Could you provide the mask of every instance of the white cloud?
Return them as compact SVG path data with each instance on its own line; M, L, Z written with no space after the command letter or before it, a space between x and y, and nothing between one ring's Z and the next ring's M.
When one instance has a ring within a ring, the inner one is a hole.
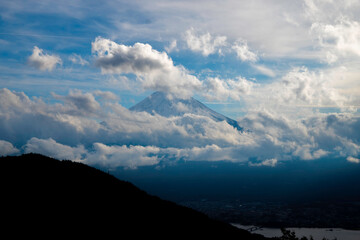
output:
M325 151L322 149L317 149L315 145L310 143L302 146L297 146L297 147L293 154L294 156L298 156L301 160L311 160L318 159L325 156L329 154L329 152Z
M352 132L357 128L360 123L360 118L352 116L351 114L324 114L316 115L303 119L291 119L287 118L282 115L278 116L277 114L263 111L250 114L240 120L240 122L246 129L251 129L252 133L257 137L264 136L260 139L256 138L258 144L261 144L261 151L264 155L264 158L270 158L285 159L288 157L292 158L296 156L303 160L308 160L317 159L325 156L332 157L330 156L358 155L360 151L359 144L360 134Z
M14 147L12 143L8 142L9 141L0 140L0 156L5 156L15 154L21 152L16 148Z
M95 55L96 59L96 65L101 68L103 73L114 74L125 74L130 73L135 74L142 88L162 91L171 93L181 97L187 97L191 96L193 91L199 89L201 86L201 82L194 76L189 74L187 70L181 66L175 66L171 58L164 52L159 52L155 50L148 44L136 43L132 46L128 46L116 43L110 40L99 37L98 36L92 44L92 51Z
M174 51L178 51L177 44L177 40L172 40L168 47L165 47L165 50L169 53L173 52Z
M354 21L344 17L337 18L336 24L327 24L319 22L312 23L311 29L312 33L316 35L319 41L321 47L323 47L326 51L327 63L334 63L339 57L343 57L349 55L360 56L360 24L358 21Z
M305 17L310 20L314 22L330 22L336 20L340 16L347 16L358 17L357 15L359 11L358 6L359 8L360 4L357 0L340 0L336 1L328 0L304 0L304 9Z
M151 89L166 92L181 98L186 98L191 96L195 91L209 99L225 100L229 98L235 100L240 100L242 94L248 94L254 84L244 78L240 77L233 79L221 80L218 78L211 78L201 81L194 76L189 74L186 69L180 66L174 66L173 62L165 52L159 52L155 50L148 44L137 43L132 46L121 45L107 39L98 37L92 44L92 50L96 57L96 64L101 68L103 73L116 74L134 73L137 77L136 81L141 85L143 89Z
M209 33L202 34L196 33L194 29L190 27L185 33L185 38L188 48L196 52L200 52L203 56L207 56L216 52L221 53L221 48L227 45L226 40L227 38L224 36L218 36L214 37Z
M329 91L326 89L321 75L315 75L315 73L309 71L304 67L302 68L296 68L291 71L283 77L281 89L281 95L283 96L284 102L295 101L300 101L308 104L317 105L322 105L323 100L322 97L327 98Z
M220 147L214 144L211 145L207 145L202 147L198 147L178 149L169 149L169 152L174 155L177 159L183 159L189 161L226 161L239 162L243 160L244 159L236 158L235 154L236 150L232 147Z
M273 159L267 159L259 163L255 163L249 162L249 166L253 166L258 167L262 166L275 167L277 165L278 161L276 158L271 158Z
M344 96L340 95L338 91L330 85L331 80L325 78L322 72L318 73L311 71L304 67L300 68L295 68L283 77L282 82L282 92L283 98L286 102L290 101L298 101L307 104L315 106L333 105L340 106L344 105L346 103L346 99Z
M62 96L54 94L52 95L57 99L62 100L66 102L66 103L70 105L70 112L73 114L77 114L86 115L86 113L93 113L97 111L100 107L99 103L95 100L94 96L90 93L83 93L79 90L70 90L69 94L66 96Z
M236 53L238 58L242 61L256 62L258 59L258 58L257 54L251 51L248 46L246 41L242 39L240 39L236 41L232 47L232 48Z
M236 100L240 100L242 96L250 93L252 89L256 84L242 77L239 77L235 79L227 79L223 80L216 77L214 78L208 77L204 82L204 89L203 94L207 99L214 100L226 100L231 99Z
M193 26L193 29L200 30L189 34L189 38L193 35L198 39L203 36L203 40L199 40L197 46L208 45L201 42L210 42L210 47L213 40L218 36L226 36L231 41L241 38L247 39L254 49L258 49L270 56L278 56L287 57L297 55L305 55L302 50L306 47L313 46L311 40L307 34L308 30L308 26L303 11L303 1L290 2L280 1L270 2L265 0L245 1L236 1L232 0L223 2L220 5L216 0L205 1L184 1L180 3L177 1L169 1L157 0L150 3L143 1L138 3L140 9L144 10L144 14L152 13L149 17L156 16L156 20L148 23L148 28L136 23L118 24L118 38L127 33L149 39L156 39L159 35L163 38L171 39L176 38L179 34L189 30L189 26ZM198 51L209 55L213 48L197 47ZM283 12L291 16L292 22L298 23L298 25L290 24L284 18ZM215 47L214 54L218 51ZM203 51L199 49L211 49Z
M284 73L281 77L275 78L270 82L264 83L256 82L250 93L242 96L242 100L246 103L246 109L252 110L267 109L271 109L283 115L286 115L291 118L302 118L310 115L317 111L336 111L357 113L356 112L360 105L360 92L359 73L355 63L348 67L341 66L337 67L330 67L326 69L310 69L306 67L295 67Z
M28 64L33 67L34 67L42 71L51 71L55 68L57 64L62 64L62 61L60 57L55 55L44 54L42 49L40 49L36 46L35 46L32 54L28 59Z
M262 164L264 166L266 166L275 167L278 162L278 160L274 158L272 159L268 159L263 161Z
M0 90L0 99L1 101L0 108L3 113L14 111L16 109L24 107L22 106L27 106L31 105L31 101L28 97L28 96L21 92L10 91L9 89L5 88L1 89ZM26 110L28 109L23 109Z
M248 62L257 62L258 58L257 54L250 50L246 40L242 39L239 39L230 46L227 42L227 36L218 36L214 37L208 32L204 34L197 33L192 27L185 32L185 40L188 48L195 52L200 52L203 56L207 56L214 53L223 54L224 52L228 52L235 51L236 55L241 61Z
M11 4L4 4L4 9L10 9L2 12L4 18L8 19L29 11L38 13L44 11L49 11L49 4L52 13L63 16L69 16L86 21L101 16L107 24L101 23L88 27L93 30L100 27L105 35L128 42L138 39L148 39L152 41L162 39L166 41L179 38L179 33L183 33L191 26L203 33L210 32L212 36L227 36L227 39L232 41L239 38L247 39L252 47L271 57L292 58L310 58L315 59L319 56L311 36L308 33L312 23L317 22L325 24L333 24L333 20L342 15L358 22L360 14L359 1L352 0L325 1L321 0L291 1L280 1L270 2L266 0L254 0L250 2L242 0L228 0L219 5L216 0L200 1L174 1L156 0L149 2L140 0L130 4L126 1L120 0L115 2L107 2L97 6L96 11L87 11L83 1L75 4L57 3L43 3L36 9L26 1L22 1L15 7ZM137 14L132 14L134 7ZM146 20L146 24L141 20Z
M25 153L37 153L52 157L61 160L81 160L86 152L85 148L81 145L80 145L76 147L72 147L58 143L51 138L47 139L40 139L33 137L26 143L25 148Z
M89 64L89 62L83 59L80 55L76 54L72 54L69 58L70 61L75 64L80 64L78 65L84 66Z
M113 168L120 167L132 168L133 169L142 166L154 165L158 164L160 160L157 155L161 149L153 146L116 146L108 146L101 143L93 143L94 150L87 158L86 162L90 164L99 164Z
M55 98L63 103L47 104L37 99L29 99L26 95L6 90L0 91L0 99L4 100L0 105L0 126L3 130L2 135L3 139L19 145L25 144L27 140L33 137L44 139L51 138L63 144L75 145L80 143L88 146L100 138L104 144L112 144L116 143L129 144L133 142L143 145L150 145L153 141L159 146L183 147L198 146L214 143L221 145L240 142L242 137L233 127L224 122L215 122L209 118L190 114L179 117L166 118L158 115L152 115L142 112L132 112L115 102L104 100L98 103L91 93L82 93L78 91L70 91L67 96L61 96L54 94ZM190 125L193 121L197 124Z
M360 159L350 156L348 156L347 159L347 161L354 163L360 163Z
M297 67L292 69L280 78L266 84L261 84L255 85L253 90L250 94L243 96L249 108L257 108L262 107L276 109L284 114L288 111L294 111L300 113L296 116L300 116L306 108L327 107L331 107L346 108L351 107L351 99L355 99L349 95L342 93L341 88L347 85L339 77L340 69L335 72L313 71L305 67ZM298 111L300 107L302 111Z

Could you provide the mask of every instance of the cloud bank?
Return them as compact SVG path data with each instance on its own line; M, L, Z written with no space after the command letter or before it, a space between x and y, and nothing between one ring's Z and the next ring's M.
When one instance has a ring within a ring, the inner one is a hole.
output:
M342 157L344 161L355 162L360 153L360 134L357 130L360 126L360 118L349 114L315 114L305 119L294 120L264 110L251 112L239 120L240 125L250 132L240 132L225 122L216 122L207 117L190 114L169 118L142 112L131 112L112 99L107 101L98 94L72 90L66 96L53 94L57 103L46 103L40 98L30 98L24 93L1 89L0 94L0 125L1 133L0 150L2 155L24 152L35 152L62 159L70 159L92 164L97 164L111 168L121 167L132 168L149 165L165 164L181 160L190 161L226 161L246 163L252 166L275 166L281 162L294 159L311 160L326 157Z

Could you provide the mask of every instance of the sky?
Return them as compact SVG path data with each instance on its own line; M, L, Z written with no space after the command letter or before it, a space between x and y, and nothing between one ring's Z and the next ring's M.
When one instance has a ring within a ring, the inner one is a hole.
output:
M111 168L122 167L133 169L143 166L160 166L180 161L230 161L256 167L275 167L290 160L308 161L324 158L338 158L350 164L360 164L360 67L360 0L320 0L190 1L163 0L143 1L42 1L0 0L0 156L35 152L62 159L70 159L91 164L100 164ZM224 122L215 122L207 117L190 114L168 118L158 115L132 112L127 109L155 91L163 91L180 98L194 97L213 109L236 120L248 131L240 132Z

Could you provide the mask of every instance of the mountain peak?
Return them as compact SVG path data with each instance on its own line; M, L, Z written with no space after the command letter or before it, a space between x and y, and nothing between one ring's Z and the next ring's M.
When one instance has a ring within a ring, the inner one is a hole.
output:
M137 104L132 107L128 110L140 112L144 111L153 114L158 114L165 117L177 116L181 116L187 113L190 113L203 116L206 116L218 122L222 121L226 121L230 125L237 129L237 130L241 131L244 129L238 125L238 122L219 113L209 108L199 101L191 97L186 99L178 98L172 95L162 92L157 91L152 94Z

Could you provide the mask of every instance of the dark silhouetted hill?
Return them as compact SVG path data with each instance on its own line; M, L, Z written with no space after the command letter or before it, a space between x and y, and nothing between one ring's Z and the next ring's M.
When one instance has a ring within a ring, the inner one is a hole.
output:
M68 161L60 161L36 154L28 154L17 157L4 157L0 159L1 191L1 204L2 234L10 234L10 238L14 239L20 236L53 238L58 237L64 237L71 238L78 237L82 239L86 237L124 239L137 239L141 237L153 237L157 239L174 239L183 238L192 239L196 238L203 239L210 237L214 239L266 239L259 235L255 235L222 222L212 220L205 215L185 207L149 195L128 182L121 181L114 177L99 170L80 163Z

